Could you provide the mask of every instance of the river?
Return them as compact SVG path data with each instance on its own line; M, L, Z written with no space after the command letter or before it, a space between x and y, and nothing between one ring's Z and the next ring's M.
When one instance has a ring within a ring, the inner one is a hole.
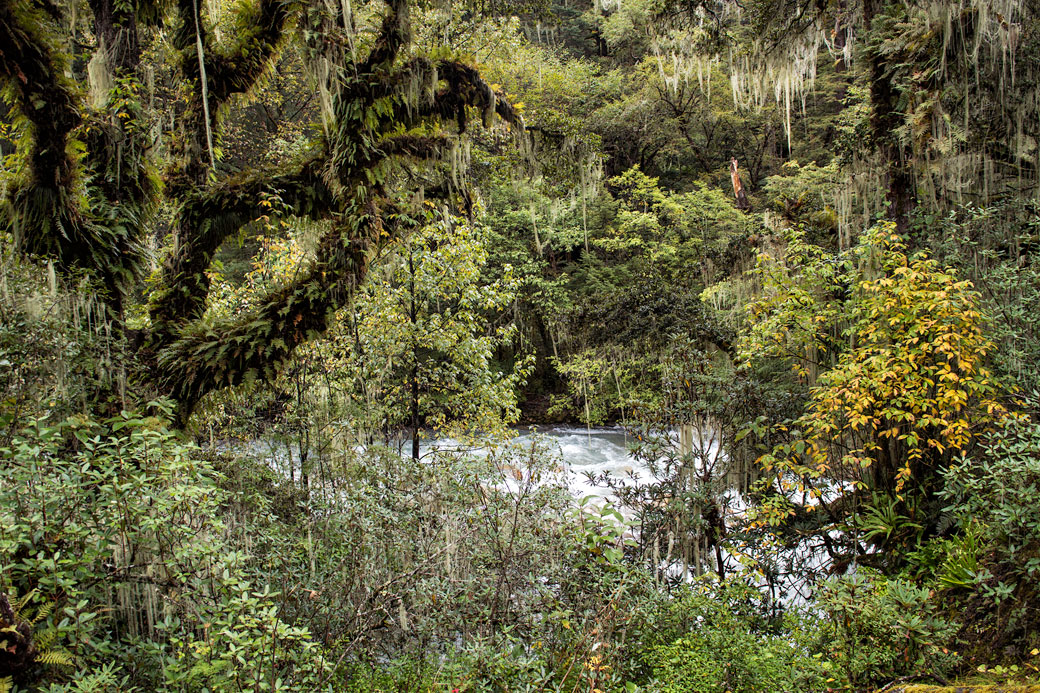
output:
M622 480L631 481L633 472L637 477L644 479L649 477L645 467L631 456L628 447L632 439L621 427L605 428L591 428L568 426L542 426L533 430L529 429L522 430L509 444L527 449L537 440L547 447L551 453L559 457L566 469L568 484L573 494L578 498L590 496L605 498L610 490L590 484L588 476L606 472ZM437 449L448 450L458 448L460 443L451 439L436 439L423 443L420 451L424 454Z
M609 499L610 489L592 484L588 476L606 473L627 484L651 480L649 469L628 452L632 439L621 427L591 428L558 425L517 430L517 435L507 444L528 451L536 441L561 463L565 472L567 485L576 499ZM486 446L465 444L450 438L434 438L421 441L420 452L423 459L432 459L436 451L464 451L472 456L489 454ZM777 563L808 563L810 567L823 562L825 558L800 545L793 548L776 546L772 558ZM726 524L739 525L746 508L745 501L736 489L730 488L721 499ZM807 592L804 584L786 584L773 596L788 604L804 602ZM272 444L266 458L286 474L287 448ZM736 556L727 550L724 560L728 574L745 570ZM402 452L410 449L410 442L403 439L400 443ZM297 469L299 462L294 450L292 457ZM718 450L713 444L709 449L714 455ZM506 485L511 486L511 480L507 477Z

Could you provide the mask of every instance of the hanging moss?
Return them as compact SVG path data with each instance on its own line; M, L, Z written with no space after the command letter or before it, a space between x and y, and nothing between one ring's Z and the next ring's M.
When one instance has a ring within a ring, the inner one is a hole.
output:
M26 176L8 197L8 221L26 252L56 257L58 269L80 268L93 273L109 286L113 320L121 320L121 299L142 264L141 238L155 204L164 197L174 211L174 249L162 267L150 301L150 326L137 336L139 375L179 401L184 417L207 392L251 379L272 377L298 345L324 331L328 313L348 301L366 272L374 248L389 236L406 230L408 217L390 203L383 189L398 159L447 164L448 195L457 191L467 201L459 171L468 163L468 144L457 144L473 109L491 126L495 116L521 130L520 114L470 66L458 61L417 58L397 64L410 39L408 6L404 0L391 0L364 56L355 42L336 39L355 32L350 2L291 3L280 0L257 0L236 5L229 16L235 28L231 42L220 42L202 15L205 5L197 0L179 0L173 45L179 52L181 107L170 149L172 165L161 182L152 163L148 117L141 108L135 7L111 4L110 0L90 0L101 39L92 69L98 112L90 113L76 88L66 80L62 49L46 40L48 27L56 20L26 4L0 6L0 45L6 45L1 76L14 94L16 107L27 121ZM306 157L288 171L255 170L225 178L213 169L213 140L220 135L222 113L233 96L254 91L271 69L295 19L304 24L305 52L323 102L325 137L313 143ZM264 297L254 312L215 326L204 319L211 263L220 246L269 210L271 199L295 216L331 222L332 231L321 241L314 262L296 281Z
M937 212L968 201L988 202L1024 188L1040 192L1036 146L1040 116L1036 76L1022 69L1024 57L1035 53L1036 37L1029 35L1035 8L1023 0L967 0L884 4L867 0L839 5L789 3L784 0L761 0L748 4L746 18L755 37L746 50L730 49L728 59L734 99L744 107L760 107L771 101L780 107L790 139L791 111L810 91L820 56L829 54L846 65L861 66L870 97L869 138L839 197L843 238L866 228L884 203L887 213L904 231L911 211L922 205ZM668 79L677 80L679 67Z

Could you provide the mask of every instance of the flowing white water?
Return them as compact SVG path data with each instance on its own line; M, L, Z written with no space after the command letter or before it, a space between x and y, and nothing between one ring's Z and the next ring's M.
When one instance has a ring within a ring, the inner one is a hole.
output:
M528 450L536 442L540 442L562 461L566 469L569 487L577 498L591 496L606 498L609 490L590 483L589 476L607 473L629 483L635 483L635 479L647 480L649 476L645 466L630 455L628 447L632 440L621 428L588 428L567 426L554 426L523 432L507 444ZM459 442L451 439L436 439L421 445L421 454L438 450L450 450L463 448ZM481 450L469 449L472 454L481 454Z
M611 502L609 489L591 484L589 477L606 473L626 483L643 483L654 480L645 465L630 454L629 447L633 441L621 428L585 428L569 426L553 426L522 433L507 444L529 451L534 443L539 442L563 462L569 488L576 499ZM798 565L818 573L824 572L829 560L825 554L799 542L793 547L776 544L770 558L781 572L788 572L792 568L782 568L783 564ZM799 578L782 580L771 588L763 576L752 578L780 602L789 605L807 604L813 586ZM721 509L727 525L733 528L741 525L747 509L746 501L737 489L731 488L720 498ZM436 451L464 450L470 454L486 454L486 448L468 447L453 439L434 439L423 444L420 449L424 455ZM728 575L746 572L748 556L736 546L724 546L722 559ZM661 570L674 576L682 575L681 565L662 563ZM715 440L702 440L712 455L717 451ZM702 439L694 436L694 447ZM506 485L512 486L511 480L507 478Z
M590 428L567 426L544 426L533 429L525 429L504 445L528 451L535 443L563 464L571 491L578 499L591 495L604 498L609 494L606 489L590 484L588 477L605 472L632 484L635 478L646 481L650 477L645 465L633 458L628 449L632 439L621 427L607 428ZM290 476L290 468L300 469L300 457L297 441L272 440L255 440L244 447L246 451L263 456L271 466L286 476ZM489 446L479 443L467 443L451 438L424 439L420 446L421 458L429 458L437 452L464 452L470 455L482 456L488 454ZM401 454L406 454L410 447L409 439L401 439L399 443Z
M568 486L577 501L592 496L591 502L611 501L609 489L591 484L589 477L607 474L624 483L645 483L653 479L643 462L635 459L628 450L633 441L621 428L588 428L569 426L552 426L523 431L506 444L527 452L536 445L554 457L562 466ZM466 443L450 438L435 438L422 441L420 448L421 458L432 461L437 452L463 452L470 455L482 456L489 453L490 447L478 443ZM794 547L776 545L771 558L779 564L789 562L805 565L822 566L827 562L826 556L810 547L799 544ZM297 450L269 441L266 446L256 441L252 447L265 456L274 467L288 476L290 458L297 471L300 466ZM748 507L737 489L729 489L721 500L722 511L728 525L739 526ZM774 597L787 604L805 604L811 586L798 581L778 585ZM728 574L743 572L746 568L733 547L725 547L724 562ZM401 455L410 449L410 440L398 440ZM515 485L510 474L505 474L502 479L507 488ZM680 568L673 565L662 567L667 572L673 573ZM710 452L715 452L715 442L707 442Z

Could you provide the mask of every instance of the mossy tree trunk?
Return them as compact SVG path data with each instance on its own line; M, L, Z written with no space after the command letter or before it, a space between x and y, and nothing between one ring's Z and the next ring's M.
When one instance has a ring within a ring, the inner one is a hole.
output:
M170 252L149 295L149 326L132 334L135 376L156 393L173 398L183 423L206 393L257 378L273 378L298 345L324 332L332 312L349 302L380 245L414 225L401 202L408 195L395 184L395 162L435 163L446 157L466 126L468 108L481 109L486 120L496 114L520 131L520 119L506 99L493 91L474 68L459 61L402 57L411 40L406 0L387 0L383 20L364 44L371 48L360 56L345 49L352 20L325 2L261 0L234 5L232 41L218 41L201 15L199 0L177 0L176 5L90 0L97 51L92 75L109 79L110 94L134 95L142 88L141 32L165 16L176 16L171 42L178 91L176 123L160 161L144 107L134 98L86 98L86 90L70 76L71 51L62 41L67 20L59 7L34 0L0 0L0 77L27 123L22 144L26 164L5 199L3 222L23 253L53 261L63 273L87 271L104 287L110 321L121 331L125 299L140 280L144 242L158 205L175 210ZM296 164L276 171L259 168L228 175L214 168L213 143L232 98L256 90L286 44L296 42L306 60L332 76L316 77L324 92L323 133ZM207 273L219 248L264 213L274 196L291 215L322 222L325 231L309 264L292 283L261 298L250 313L220 319L204 316L211 285Z
M887 217L896 224L896 231L902 235L907 233L911 213L916 205L916 183L912 168L914 157L908 146L899 139L900 127L906 119L905 106L901 106L901 94L894 81L895 75L900 68L884 55L878 38L870 36L873 23L882 10L883 0L864 0L863 13L868 45L866 59L869 76L870 101L872 107L870 122L871 139L885 170L885 198L888 204Z

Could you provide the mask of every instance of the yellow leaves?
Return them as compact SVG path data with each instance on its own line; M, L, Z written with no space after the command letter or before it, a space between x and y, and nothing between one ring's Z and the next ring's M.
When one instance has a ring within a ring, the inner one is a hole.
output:
M868 233L866 242L855 250L885 271L880 277L844 279L861 290L837 306L818 296L829 264L808 252L804 257L786 258L788 267L801 267L801 277L790 271L783 279L798 284L795 289L778 285L771 300L759 302L753 320L760 331L758 345L778 344L770 353L790 356L804 352L809 363L820 352L815 343L840 330L851 346L836 353L838 363L819 377L806 412L796 421L811 456L811 467L803 473L819 475L848 474L855 481L857 469L872 466L883 454L897 456L889 470L899 488L937 457L965 447L988 423L1005 413L996 400L996 385L981 361L994 348L983 332L977 294L969 283L956 281L954 274L923 255L908 257L900 239L886 223ZM777 469L792 470L800 466L801 450L778 446L769 458ZM792 359L795 372L808 376L809 371L802 359ZM852 321L847 329L841 321Z
M900 493L912 474L909 464L907 465L899 469L896 475L896 481L895 490Z

